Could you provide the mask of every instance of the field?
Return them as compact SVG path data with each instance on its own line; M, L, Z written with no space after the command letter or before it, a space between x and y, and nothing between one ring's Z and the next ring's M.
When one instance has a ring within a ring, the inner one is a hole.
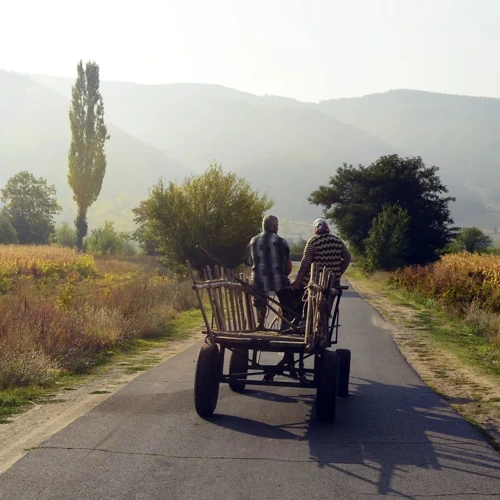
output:
M399 270L391 278L392 282L421 297L435 301L452 313L461 317L476 327L476 333L485 336L492 344L500 346L500 256L471 254L465 252L461 254L446 255L439 262L423 267L410 267Z
M97 359L135 339L152 337L167 331L169 321L177 312L195 307L194 296L188 282L169 277L160 272L154 260L145 257L128 260L107 258L96 258L67 249L44 247L0 246L0 390L45 383L63 373L80 372L95 364Z

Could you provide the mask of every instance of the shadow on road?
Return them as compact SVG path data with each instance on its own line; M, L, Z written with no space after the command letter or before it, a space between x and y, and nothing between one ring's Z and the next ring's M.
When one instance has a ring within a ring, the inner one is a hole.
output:
M467 423L433 392L425 386L395 386L362 379L353 379L351 383L352 393L350 397L337 403L337 418L335 424L320 424L315 420L314 409L315 392L311 391L295 395L289 390L273 392L249 390L243 396L292 405L300 404L307 405L308 417L302 421L274 425L242 417L216 414L209 421L215 425L257 437L280 440L306 441L309 447L310 459L321 468L329 468L375 486L380 494L393 494L408 497L391 486L394 476L407 473L414 468L457 471L498 480L500 489L500 458L487 447L476 429ZM359 464L366 468L366 473L354 473L351 464Z

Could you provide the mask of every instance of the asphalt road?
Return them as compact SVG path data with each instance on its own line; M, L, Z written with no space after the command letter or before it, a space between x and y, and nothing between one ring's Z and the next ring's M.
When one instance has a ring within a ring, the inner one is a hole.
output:
M483 439L478 432L424 384L401 356L388 331L380 326L383 322L378 313L350 290L342 298L340 346L352 349L351 396L338 402L337 419L334 424L317 424L313 414L314 391L305 389L281 388L249 391L244 395L232 393L227 386L222 386L216 414L210 421L199 418L193 409L193 376L198 344L140 376L94 409L30 452L0 477L0 499L188 499L247 500L266 499L356 499L389 495L401 498L487 499L500 497L500 457Z

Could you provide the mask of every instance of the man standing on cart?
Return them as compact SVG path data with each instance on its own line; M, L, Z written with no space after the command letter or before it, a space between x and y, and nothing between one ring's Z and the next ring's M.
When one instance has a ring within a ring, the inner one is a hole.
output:
M261 233L252 238L247 247L245 263L252 268L252 282L256 289L266 295L270 292L275 292L281 303L286 303L290 292L290 281L288 277L292 269L292 264L290 258L290 251L287 241L277 235L279 227L277 216L268 215L263 218ZM266 301L258 297L254 297L254 305L259 312L259 328L263 328L266 316Z

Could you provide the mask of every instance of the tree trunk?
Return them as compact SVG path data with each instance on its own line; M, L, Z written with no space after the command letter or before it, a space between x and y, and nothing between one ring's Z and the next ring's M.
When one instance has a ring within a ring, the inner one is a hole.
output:
M81 252L83 249L83 239L87 234L88 228L86 211L84 212L79 210L75 221L77 240L77 249Z

